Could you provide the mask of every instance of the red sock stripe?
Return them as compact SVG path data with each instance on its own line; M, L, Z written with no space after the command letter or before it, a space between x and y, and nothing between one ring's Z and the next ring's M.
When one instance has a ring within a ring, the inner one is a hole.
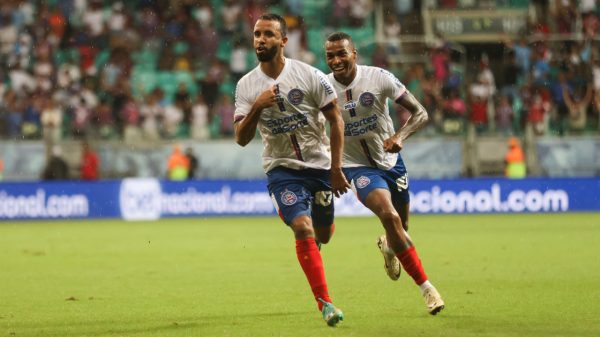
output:
M298 260L306 276L309 283L315 299L317 302L319 310L322 310L322 304L318 299L320 298L328 302L331 302L331 298L329 297L327 284L321 256L314 238L310 238L302 240L296 240L296 251Z
M414 246L413 246L398 254L396 254L406 272L411 276L417 285L421 285L423 283L428 280L423 268L420 260Z

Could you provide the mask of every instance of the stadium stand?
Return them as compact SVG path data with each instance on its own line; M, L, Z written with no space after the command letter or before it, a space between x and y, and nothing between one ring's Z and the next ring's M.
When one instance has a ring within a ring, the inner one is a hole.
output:
M533 138L599 134L600 126L600 55L599 51L600 5L594 1L530 1L516 0L482 1L459 0L399 1L358 0L261 0L247 1L217 0L144 0L122 1L96 0L5 0L0 6L0 140L45 140L49 149L53 143L69 140L115 141L135 142L178 139L218 139L231 137L231 105L237 79L256 65L250 40L253 21L264 11L273 11L284 15L289 24L288 56L306 61L326 71L321 43L329 32L340 30L350 33L356 40L362 63L384 66L394 72L425 105L434 121L422 135L464 138L468 153L485 153L480 169L473 169L472 174L500 174L501 154L491 158L485 148L504 145L506 137L515 135L524 139L525 147L534 151ZM464 13L483 11L497 13L477 21ZM407 115L398 110L397 120L400 124ZM444 21L450 14L460 21ZM487 137L486 141L478 142L479 137Z

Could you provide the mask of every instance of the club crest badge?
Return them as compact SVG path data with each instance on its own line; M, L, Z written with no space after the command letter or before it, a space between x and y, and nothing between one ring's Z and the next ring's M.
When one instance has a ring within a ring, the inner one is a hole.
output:
M281 202L285 205L289 206L294 204L296 203L298 199L295 193L287 190L283 192L281 196Z
M304 97L304 93L299 89L295 88L289 91L287 96L290 103L294 105L298 105L298 104L302 103Z
M365 92L361 94L359 98L360 104L365 107L370 107L374 104L375 100L375 95L369 92Z
M360 177L356 179L356 184L357 188L363 188L370 184L370 179L366 176L360 176Z

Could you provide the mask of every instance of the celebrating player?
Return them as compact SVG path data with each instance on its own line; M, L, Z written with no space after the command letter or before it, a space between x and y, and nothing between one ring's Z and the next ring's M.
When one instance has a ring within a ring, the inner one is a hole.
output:
M253 139L258 128L264 145L263 166L268 178L268 189L281 218L292 230L295 236L297 258L308 280L319 309L328 325L334 326L343 319L343 312L333 305L329 295L321 255L314 237L325 243L333 232L333 194L338 196L346 192L350 186L341 169L343 146L343 123L337 104L337 97L326 75L307 64L284 57L283 49L287 42L285 20L277 14L264 14L255 22L253 45L260 65L239 80L236 90L235 131L236 142L243 147ZM330 141L325 131L325 119L330 123Z
M356 64L357 54L352 38L343 32L336 32L328 37L325 46L327 63L332 72L328 76L343 105L342 114L344 121L345 146L343 156L343 169L346 176L352 183L352 187L360 201L378 216L387 234L379 238L377 243L384 257L386 270L391 280L397 280L400 275L400 263L420 288L430 314L434 315L444 308L444 303L438 292L428 279L412 242L407 233L409 209L408 179L407 172L399 152L403 146L403 141L427 123L428 117L424 108L394 75L384 69ZM411 117L396 133L388 109L388 98L399 104L411 113Z

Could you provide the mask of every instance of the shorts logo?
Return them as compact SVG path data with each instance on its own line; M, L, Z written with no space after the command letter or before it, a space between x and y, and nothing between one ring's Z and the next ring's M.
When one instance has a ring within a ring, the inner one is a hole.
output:
M359 188L363 188L370 184L370 180L368 177L364 176L360 176L360 177L356 179L356 186Z
M375 95L369 92L365 92L360 95L359 100L362 106L366 107L370 107L374 104L375 100Z
M288 93L288 99L291 104L296 105L302 103L304 97L304 93L299 89L296 88L291 90Z
M298 199L295 193L291 191L287 191L287 190L281 194L281 202L285 205L289 206L294 204L296 203Z
M405 174L397 179L396 178L396 183L399 191L401 192L408 189L409 185L408 178L407 174Z

